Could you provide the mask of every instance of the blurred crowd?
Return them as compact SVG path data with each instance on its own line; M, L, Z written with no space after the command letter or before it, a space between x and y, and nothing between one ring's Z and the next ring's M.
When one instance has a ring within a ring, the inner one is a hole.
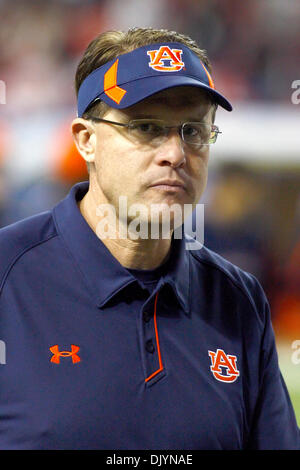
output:
M300 54L300 4L298 0L253 0L246 2L214 0L130 0L34 0L1 0L0 5L0 16L1 20L0 37L1 50L0 59L1 79L9 83L9 103L19 111L44 106L52 107L74 104L73 88L70 80L83 49L91 39L104 30L113 28L124 29L134 25L164 27L191 35L200 45L208 50L214 69L214 73L224 92L234 100L287 100L286 84L294 80L295 66Z
M296 78L295 73L300 54L300 0L253 0L246 2L230 0L30 0L0 0L0 80L6 84L5 105L0 103L0 227L51 207L64 197L71 185L87 178L86 168L71 139L69 124L77 112L73 81L76 68L85 47L98 34L107 29L126 29L133 26L148 26L171 29L188 34L207 50L213 66L213 74L217 87L233 102L249 102L290 104L290 94L287 89ZM300 183L299 168L284 174L270 168L264 170L254 169L247 162L243 165L225 164L212 170L206 194L205 231L205 244L258 277L270 298L272 313L281 332L300 331Z

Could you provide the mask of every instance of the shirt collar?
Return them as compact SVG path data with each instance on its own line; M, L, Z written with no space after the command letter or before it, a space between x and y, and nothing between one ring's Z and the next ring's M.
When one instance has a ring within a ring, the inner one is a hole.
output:
M128 285L138 281L118 261L110 252L90 227L81 214L77 204L83 197L88 190L89 181L74 184L67 196L53 208L53 216L59 233L85 279L89 290L97 306L102 308L117 293ZM181 239L173 239L167 274L160 281L158 287L167 282L172 288L185 313L188 314L190 309L189 254L185 247L185 238Z

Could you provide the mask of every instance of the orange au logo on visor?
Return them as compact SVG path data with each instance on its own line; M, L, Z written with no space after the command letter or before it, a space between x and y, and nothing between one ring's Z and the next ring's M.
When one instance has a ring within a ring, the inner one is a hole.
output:
M148 66L157 71L174 72L181 70L185 65L181 59L183 51L180 49L172 49L168 46L161 46L159 49L153 50L147 52L151 60Z

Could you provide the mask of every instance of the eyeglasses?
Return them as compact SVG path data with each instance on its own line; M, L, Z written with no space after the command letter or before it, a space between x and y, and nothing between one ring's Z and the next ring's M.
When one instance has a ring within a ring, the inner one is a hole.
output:
M132 120L127 123L122 123L108 120L97 117L91 116L88 118L96 122L102 122L120 126L127 128L128 136L137 143L143 143L153 145L160 145L167 137L171 129L177 129L178 132L181 138L185 143L194 147L200 150L203 146L207 146L215 143L219 134L221 133L218 126L207 123L199 122L185 122L178 126L172 126L166 125L165 121L153 119L140 119Z

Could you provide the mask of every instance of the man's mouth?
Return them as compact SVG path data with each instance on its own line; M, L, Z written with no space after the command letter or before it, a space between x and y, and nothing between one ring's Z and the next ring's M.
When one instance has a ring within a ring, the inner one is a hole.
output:
M180 180L164 179L151 184L150 187L153 188L164 191L181 192L186 191L186 187L185 183Z

